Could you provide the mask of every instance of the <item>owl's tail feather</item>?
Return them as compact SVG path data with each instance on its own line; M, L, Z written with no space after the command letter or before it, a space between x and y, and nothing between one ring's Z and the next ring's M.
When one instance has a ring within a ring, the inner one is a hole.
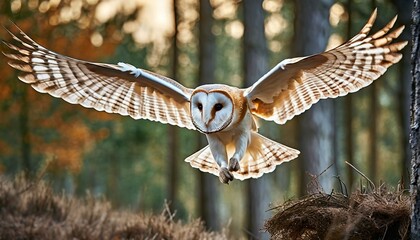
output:
M252 178L258 178L264 174L274 171L277 165L294 159L298 156L299 151L276 142L265 137L255 132L253 132L251 136L251 142L244 157L240 162L240 170L236 172L233 172L234 178L242 180ZM204 172L208 172L218 176L219 172L219 167L213 158L209 146L207 146L184 160L189 163L192 167L197 168ZM228 146L228 154L229 158L232 156L235 150L233 146Z
M209 145L208 145L203 148L197 152L186 158L185 161L190 163L190 164L193 168L197 168L203 172L207 172L213 174L217 176L219 175L219 167L213 157L211 151L209 147Z

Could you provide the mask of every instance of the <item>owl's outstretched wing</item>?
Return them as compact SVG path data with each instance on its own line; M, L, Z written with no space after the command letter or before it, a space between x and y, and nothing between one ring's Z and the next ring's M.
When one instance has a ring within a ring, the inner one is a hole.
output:
M36 43L22 31L16 27L18 31L16 35L7 30L14 39L10 42L2 41L6 47L5 56L9 58L9 65L22 72L19 77L20 80L31 85L36 90L42 93L47 93L55 97L61 98L72 104L79 104L85 107L107 112L130 116L135 119L145 119L167 123L190 129L195 129L190 117L189 102L192 91L173 80L145 70L137 68L125 63L119 63L118 65L88 62L61 55L47 49Z
M252 113L264 119L274 121L278 124L282 124L305 111L321 99L343 96L367 86L382 75L392 65L400 60L402 56L399 52L408 42L390 43L400 35L405 26L402 26L389 33L395 22L396 17L382 29L373 35L368 35L376 18L377 11L375 10L366 24L359 33L347 42L331 50L318 54L306 57L287 59L281 62L245 91L245 96L248 100Z

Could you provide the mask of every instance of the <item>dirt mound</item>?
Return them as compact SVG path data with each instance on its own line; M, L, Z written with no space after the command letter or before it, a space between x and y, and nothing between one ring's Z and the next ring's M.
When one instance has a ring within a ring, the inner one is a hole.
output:
M400 193L388 192L384 189L367 193L355 192L349 197L339 193L327 194L320 193L308 196L298 201L290 201L275 208L278 212L270 219L266 222L265 227L273 239L326 239L330 240L337 239L359 240L374 239L408 239L410 228L410 197Z
M229 239L225 233L207 232L201 222L197 220L187 223L172 220L172 215L166 211L159 215L151 215L137 214L112 210L109 203L101 201L89 196L83 199L70 198L64 195L57 195L42 181L35 184L29 182L22 178L18 178L12 181L5 178L0 178L0 239L119 239Z

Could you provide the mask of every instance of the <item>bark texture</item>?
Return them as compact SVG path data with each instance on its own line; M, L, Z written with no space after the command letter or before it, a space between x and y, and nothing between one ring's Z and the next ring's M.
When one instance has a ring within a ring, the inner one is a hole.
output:
M414 0L412 19L412 44L413 44L411 57L412 65L412 71L413 77L412 81L411 108L411 130L410 139L412 158L412 168L411 187L411 191L413 198L412 208L411 239L420 239L420 8L418 0Z

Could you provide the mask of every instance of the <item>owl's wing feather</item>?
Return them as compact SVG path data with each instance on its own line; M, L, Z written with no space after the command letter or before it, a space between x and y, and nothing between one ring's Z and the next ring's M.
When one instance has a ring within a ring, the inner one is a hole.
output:
M37 91L49 94L73 104L79 104L85 107L107 112L130 116L135 119L145 119L167 123L190 129L195 129L190 117L189 102L192 90L183 86L174 80L165 77L133 66L122 62L117 65L89 62L68 57L49 50L36 43L22 31L16 27L20 31L16 35L6 29L11 35L13 39L13 43L2 41L6 47L7 51L2 53L9 58L9 65L22 72L19 77L20 80L31 85Z
M400 35L405 26L402 26L389 33L396 20L396 16L382 29L370 36L368 35L377 15L376 9L366 24L359 33L347 42L331 50L318 54L306 57L287 59L281 62L261 78L252 86L247 89L244 94L248 101L252 113L264 119L274 121L278 124L282 124L305 111L321 99L334 98L355 92L371 83L382 75L392 65L400 60L402 56L399 52L408 42L390 43Z

